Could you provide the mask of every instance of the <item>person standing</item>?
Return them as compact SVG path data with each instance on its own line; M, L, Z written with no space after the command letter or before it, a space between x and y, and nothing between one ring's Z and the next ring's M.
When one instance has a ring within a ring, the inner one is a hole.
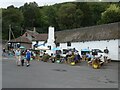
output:
M106 49L104 49L104 53L108 54L109 52L108 48L106 46Z
M2 56L7 56L5 55L6 51L5 48L3 48Z
M111 58L110 57L108 48L106 46L106 49L104 49L104 61L107 63L111 61Z
M15 57L17 58L16 63L19 67L21 64L21 52L19 48L15 51Z
M30 64L31 52L28 50L27 49L26 55L27 67L31 65Z
M21 54L21 64L23 67L26 59L26 55L25 51L22 51Z

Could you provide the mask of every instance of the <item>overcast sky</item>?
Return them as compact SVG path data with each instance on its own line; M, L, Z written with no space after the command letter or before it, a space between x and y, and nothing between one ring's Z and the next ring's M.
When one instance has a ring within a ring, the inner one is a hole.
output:
M29 2L33 2L33 1L37 2L39 6L49 5L57 3L67 2L76 1L74 0L20 0L18 3L18 0L0 0L0 8L3 7L1 8L5 8L11 5L14 5L15 7L19 7L23 5L25 4L23 3Z
M1 8L5 8L11 5L14 5L15 7L19 7L24 5L24 3L29 2L33 2L33 1L37 2L39 6L50 5L57 3L68 2L73 2L71 1L75 2L73 1L81 2L85 2L83 1L87 2L85 1L90 2L99 2L97 1L104 2L116 2L120 1L120 0L20 0L18 3L18 0L0 0L0 8L3 7Z

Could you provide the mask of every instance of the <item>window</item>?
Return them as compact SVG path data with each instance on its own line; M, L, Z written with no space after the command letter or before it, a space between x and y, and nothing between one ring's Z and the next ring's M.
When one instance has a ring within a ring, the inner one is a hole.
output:
M63 54L65 54L69 51L67 49L63 49Z
M32 38L35 38L33 35Z
M38 41L36 41L36 44L38 44Z
M25 36L27 37L28 36L26 32Z
M60 43L57 43L56 46L60 46Z
M67 42L67 46L71 46L71 42Z
M120 49L120 46L119 47Z
M51 46L49 46L48 47L51 51Z

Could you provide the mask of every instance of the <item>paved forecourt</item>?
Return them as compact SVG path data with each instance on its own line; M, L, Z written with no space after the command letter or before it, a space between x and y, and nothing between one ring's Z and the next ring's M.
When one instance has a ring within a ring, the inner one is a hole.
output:
M117 88L118 86L118 62L112 62L104 66L100 69L94 69L89 66L88 67L86 62L82 62L78 65L76 66L72 66L64 64L48 63L40 61L32 61L30 67L22 66L24 67L20 66L21 67L16 66L15 59L13 58L3 58L2 64L3 68L2 69L3 74L2 72L3 81L2 79L3 87L4 88Z

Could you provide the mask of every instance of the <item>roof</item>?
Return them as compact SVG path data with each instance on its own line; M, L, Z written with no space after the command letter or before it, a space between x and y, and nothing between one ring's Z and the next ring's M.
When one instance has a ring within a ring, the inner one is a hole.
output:
M35 41L43 41L47 40L48 36L48 34L40 34L37 32L28 30L24 33L28 33L31 37L32 35L32 40ZM24 34L23 36L25 36Z
M27 30L26 32L30 35L35 37L35 36L39 34L38 32Z
M33 37L33 41L43 41L47 40L48 36L48 34L37 34L35 37L34 39Z
M89 41L104 40L116 39L120 39L120 33L119 35L120 30L119 27L120 22L116 22L118 23L114 23L101 25L94 26L81 28L72 29L68 30L60 31L55 32L56 42L62 43L65 42L80 42ZM48 34L40 34L34 31L30 31L28 30L26 31L29 35L33 36L32 40L35 41L46 41L48 37ZM25 36L24 34L23 36L22 36L10 41L11 42L22 42L31 43L33 42L26 37Z
M16 42L28 43L32 43L29 39L24 36L21 36L15 39L11 39L13 40L9 41L15 43L13 42L17 43Z
M88 41L103 40L115 39L119 39L120 37L120 35L118 34L120 31L119 27L118 27L120 23L119 21L118 23L114 23L101 25L93 26L89 27L79 28L69 30L59 31L55 32L56 40L56 42L62 43L63 42L77 42Z

